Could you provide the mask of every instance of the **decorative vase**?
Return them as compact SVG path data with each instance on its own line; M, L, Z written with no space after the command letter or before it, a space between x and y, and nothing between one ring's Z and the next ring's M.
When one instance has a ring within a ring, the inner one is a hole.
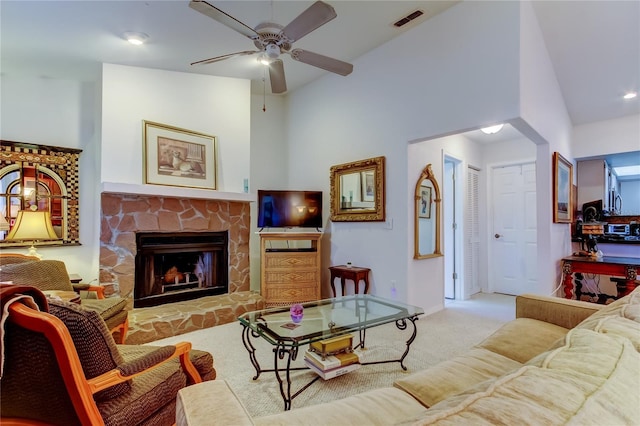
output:
M302 321L303 316L303 312L304 310L302 305L300 304L295 304L291 306L290 311L292 321L297 324L298 323Z

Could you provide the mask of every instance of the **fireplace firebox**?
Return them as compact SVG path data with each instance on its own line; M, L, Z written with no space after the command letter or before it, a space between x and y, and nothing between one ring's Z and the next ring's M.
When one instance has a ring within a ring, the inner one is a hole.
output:
M134 307L144 307L155 306L166 303L189 300L205 296L228 293L228 231L216 232L145 233L141 232L136 234L137 253L135 259Z

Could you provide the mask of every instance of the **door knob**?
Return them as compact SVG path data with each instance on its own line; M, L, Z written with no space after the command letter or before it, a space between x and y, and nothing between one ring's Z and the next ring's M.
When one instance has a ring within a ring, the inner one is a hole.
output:
M493 236L497 239L501 237L501 235L496 233L496 234Z

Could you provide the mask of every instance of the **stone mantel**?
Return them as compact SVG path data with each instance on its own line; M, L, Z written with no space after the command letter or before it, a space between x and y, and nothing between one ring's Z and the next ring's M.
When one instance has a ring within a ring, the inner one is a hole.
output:
M256 202L256 195L248 193L226 192L204 189L166 186L160 185L134 184L111 182L102 182L102 193L129 195L138 195L192 199L215 200L225 201L252 202Z

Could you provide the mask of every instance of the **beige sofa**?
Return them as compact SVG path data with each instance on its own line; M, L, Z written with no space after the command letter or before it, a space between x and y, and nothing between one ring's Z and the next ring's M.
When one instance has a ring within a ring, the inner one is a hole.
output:
M177 411L177 425L380 425L421 425L442 424L497 425L551 425L555 424L640 425L640 287L631 294L607 306L556 298L526 295L516 297L516 319L504 325L492 335L462 355L396 381L393 387L375 389L348 398L252 419L225 381L220 380L204 383L182 389L178 394Z

